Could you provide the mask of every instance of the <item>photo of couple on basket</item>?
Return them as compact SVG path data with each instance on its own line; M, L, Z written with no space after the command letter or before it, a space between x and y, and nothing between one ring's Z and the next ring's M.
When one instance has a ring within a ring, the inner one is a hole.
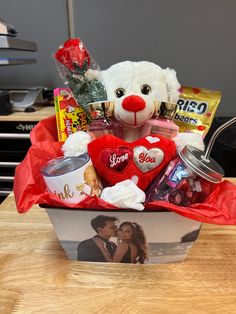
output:
M80 261L101 262L128 263L138 263L142 264L148 260L148 247L145 235L143 229L138 223L126 221L121 223L118 227L117 223L118 219L115 217L100 215L91 220L91 225L96 233L95 237L80 242L77 249L78 251L77 259ZM110 240L110 238L116 238L116 243Z

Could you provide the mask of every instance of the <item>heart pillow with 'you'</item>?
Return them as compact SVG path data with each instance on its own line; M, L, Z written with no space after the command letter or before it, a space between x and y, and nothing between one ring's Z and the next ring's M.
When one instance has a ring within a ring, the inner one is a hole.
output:
M176 147L174 141L159 135L153 134L140 139L132 143L128 143L123 140L112 135L106 135L93 140L88 146L88 152L90 156L97 173L101 180L104 186L112 186L117 183L127 179L133 179L139 188L145 191L148 186L170 161L176 157Z

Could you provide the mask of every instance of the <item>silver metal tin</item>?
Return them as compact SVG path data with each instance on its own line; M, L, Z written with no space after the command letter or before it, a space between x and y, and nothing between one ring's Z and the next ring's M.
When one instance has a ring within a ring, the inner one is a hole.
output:
M46 177L51 177L60 176L71 172L84 166L90 159L89 155L86 153L76 157L59 157L52 160L47 163L45 167L41 170L41 173Z
M205 158L204 153L204 152L190 145L186 145L179 153L179 155L182 161L192 170L200 176L209 181L213 183L216 183L221 181L223 176L224 176L224 171L220 166L219 164L215 162L212 158Z

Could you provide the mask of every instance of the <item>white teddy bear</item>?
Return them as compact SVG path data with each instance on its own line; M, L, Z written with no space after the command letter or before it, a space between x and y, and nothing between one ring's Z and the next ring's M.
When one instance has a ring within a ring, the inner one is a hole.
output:
M116 103L114 113L115 118L125 125L133 127L139 126L145 123L145 121L151 117L157 108L155 106L157 101L164 101L177 102L179 95L179 91L180 85L177 79L175 71L169 68L163 69L159 66L151 62L144 61L138 62L125 61L113 65L109 68L107 70L101 71L101 79L107 91L107 96L109 100L113 99ZM144 101L140 102L139 97Z
M132 141L139 138L140 128L148 119L150 119L159 108L158 102L162 101L177 102L179 95L178 89L181 88L176 76L176 72L172 69L167 68L163 69L159 66L151 62L143 61L137 62L125 61L113 65L106 70L100 72L98 77L102 82L106 89L108 100L115 100L114 114L114 118L125 126L125 135L124 137L126 141ZM130 128L133 128L132 133L130 132Z
M124 138L127 142L131 142L139 138L142 125L158 111L160 102L163 101L176 103L179 97L179 92L180 84L177 79L175 70L169 68L163 69L159 66L151 62L143 61L137 62L125 61L113 65L106 70L100 71L88 70L85 76L89 79L93 79L95 78L101 81L105 87L107 94L107 99L115 101L114 112L114 118L123 124L124 128ZM66 155L70 155L70 147L73 146L75 151L77 146L79 149L79 134L73 136L73 140L70 139L70 143L68 146L65 142L64 152Z

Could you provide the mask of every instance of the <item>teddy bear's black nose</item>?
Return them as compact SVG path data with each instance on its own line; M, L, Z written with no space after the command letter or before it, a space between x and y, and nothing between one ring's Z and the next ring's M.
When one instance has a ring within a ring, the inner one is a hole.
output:
M131 96L127 96L122 102L122 105L123 109L128 110L126 111L136 112L140 111L144 109L146 105L145 101L140 97L136 95L129 95Z

